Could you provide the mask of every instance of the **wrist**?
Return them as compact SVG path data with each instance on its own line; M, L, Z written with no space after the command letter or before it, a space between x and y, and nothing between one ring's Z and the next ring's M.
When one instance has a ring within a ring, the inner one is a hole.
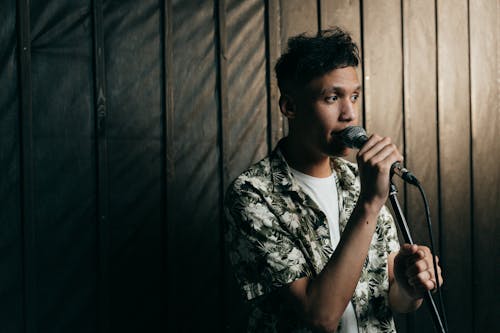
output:
M391 307L394 311L401 313L406 313L414 311L420 307L422 303L423 299L421 297L417 297L404 288L399 282L395 281L395 283L391 284L389 294L389 299Z
M358 199L358 205L359 205L364 208L365 211L378 215L380 211L384 205L386 200L383 198L376 197L372 196L368 196L363 193L361 193Z

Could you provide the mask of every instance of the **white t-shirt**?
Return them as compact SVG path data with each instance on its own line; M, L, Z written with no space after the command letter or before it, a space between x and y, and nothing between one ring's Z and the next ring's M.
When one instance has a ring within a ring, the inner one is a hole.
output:
M338 195L335 180L335 173L332 173L329 177L321 178L311 176L291 168L291 172L305 193L311 197L325 214L328 222L330 233L330 238L333 250L337 247L340 239L339 224L339 214ZM349 302L341 319L342 326L338 333L358 333L357 321L352 302Z

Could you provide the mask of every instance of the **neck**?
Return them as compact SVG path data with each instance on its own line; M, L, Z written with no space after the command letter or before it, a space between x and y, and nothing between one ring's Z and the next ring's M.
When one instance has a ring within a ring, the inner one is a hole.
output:
M330 165L330 157L306 146L303 144L303 140L298 139L292 136L288 136L284 141L281 148L287 163L294 169L311 176L320 178L329 177L332 173Z

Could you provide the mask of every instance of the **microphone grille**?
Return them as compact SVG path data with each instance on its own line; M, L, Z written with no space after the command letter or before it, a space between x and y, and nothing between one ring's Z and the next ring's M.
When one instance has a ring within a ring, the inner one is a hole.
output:
M358 126L349 126L344 129L344 130L340 132L340 137L343 143L347 146L353 148L358 148L358 149L366 142L368 138L366 132L362 127Z

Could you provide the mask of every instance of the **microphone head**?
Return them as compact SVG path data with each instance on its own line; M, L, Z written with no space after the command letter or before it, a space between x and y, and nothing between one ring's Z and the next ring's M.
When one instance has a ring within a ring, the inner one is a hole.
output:
M351 148L355 148L360 149L363 145L368 139L366 132L362 127L358 126L350 126L342 130L338 135L344 145Z

